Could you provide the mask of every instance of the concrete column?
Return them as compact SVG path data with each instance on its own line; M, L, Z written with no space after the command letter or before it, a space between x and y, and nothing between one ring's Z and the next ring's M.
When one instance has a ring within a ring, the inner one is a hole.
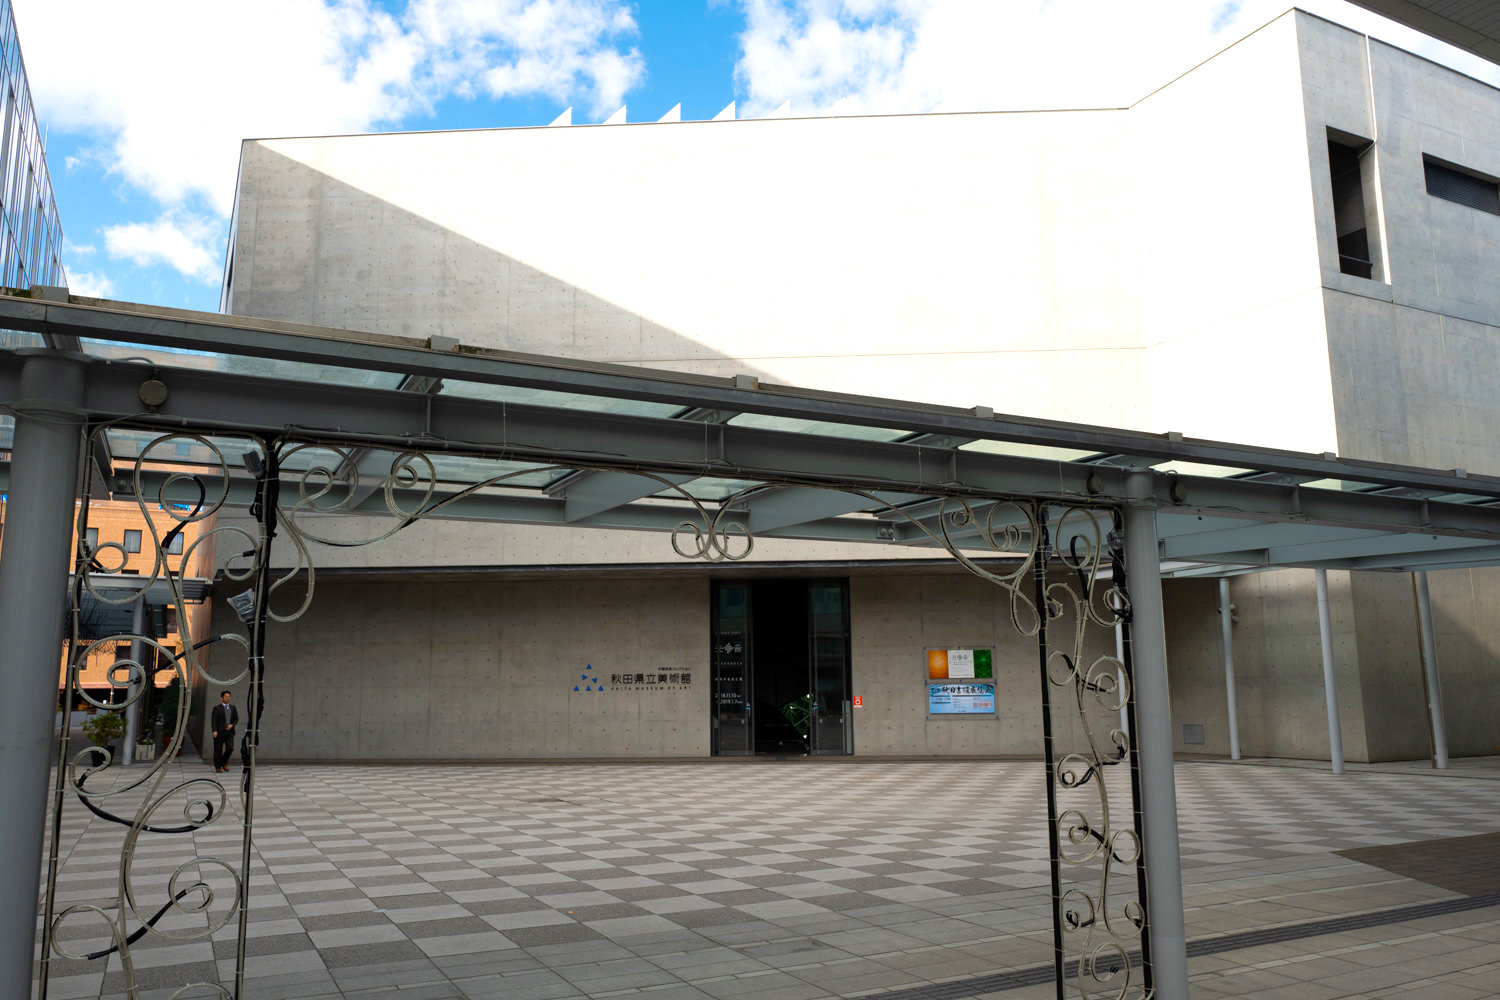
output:
M135 699L126 708L126 730L122 752L122 764L129 765L134 763L135 747L140 731L141 699L138 695L143 691L143 684L132 682L128 690L128 695ZM146 608L144 592L132 603L132 633L137 636L144 635L146 619ZM145 658L145 643L138 638L132 642L130 655L132 660L139 664L143 663Z
M1229 597L1229 582L1227 578L1220 578L1219 583L1221 625L1224 656L1229 738L1231 759L1236 761L1241 759L1237 719L1237 698L1232 639L1232 616Z
M1326 706L1329 731L1331 769L1333 774L1343 774L1344 763L1334 664L1326 569L1317 569L1315 573Z
M39 352L30 354L23 363L16 415L4 548L0 558L0 665L5 679L5 695L0 700L0 790L0 895L0 997L26 997L31 995L49 769L65 623L71 535L77 490L81 432L78 414L84 395L84 367L73 358Z
M1123 623L1117 621L1114 627L1116 648L1116 658L1122 665L1117 671L1117 678L1120 685L1120 690L1125 691L1125 681L1123 665L1125 661L1124 650L1124 630ZM1130 733L1129 718L1129 707L1128 702L1121 705L1119 715L1120 719L1119 728L1127 737Z
M1184 915L1175 792L1174 761L1159 558L1152 471L1132 472L1127 481L1127 495L1132 500L1124 515L1127 583L1132 612L1130 634L1132 671L1134 676L1138 727L1135 739L1139 765L1148 912L1148 931L1156 998L1160 1000L1186 1000L1188 992Z
M1416 594L1425 686L1428 702L1433 749L1433 763L1435 768L1446 769L1449 765L1444 712L1438 670L1427 571L1417 571L1412 575Z

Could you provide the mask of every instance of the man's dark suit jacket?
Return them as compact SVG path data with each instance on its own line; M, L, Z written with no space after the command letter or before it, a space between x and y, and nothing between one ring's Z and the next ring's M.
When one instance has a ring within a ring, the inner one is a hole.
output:
M211 716L211 732L222 733L228 725L237 725L238 715L236 707L232 704L226 706L222 702L214 706Z

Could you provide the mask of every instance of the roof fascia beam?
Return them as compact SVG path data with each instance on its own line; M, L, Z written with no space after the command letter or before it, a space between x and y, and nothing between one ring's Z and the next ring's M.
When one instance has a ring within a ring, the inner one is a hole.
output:
M1124 496L1125 470L967 451L943 451L886 442L849 440L731 425L719 425L355 387L246 377L193 369L158 370L170 393L159 413L139 415L139 424L166 429L188 427L275 435L285 433L347 445L380 445L401 450L457 451L511 460L728 477L787 484L836 482L871 491L991 497L1038 495L1081 504ZM1290 520L1378 530L1500 537L1500 508L1206 478L1155 476L1154 490L1163 511L1260 520ZM85 398L87 411L99 418L139 413L139 367L99 361L90 363ZM0 352L0 390L17 388L21 352Z
M1076 449L1110 455L1138 456L1155 462L1177 460L1374 483L1500 497L1500 478L1474 476L1256 447L993 414L983 408L962 409L773 385L759 381L652 371L621 365L594 364L490 350L432 350L416 340L176 311L113 308L0 296L0 323L14 328L131 343L293 360L329 365L668 402L688 407L762 413L869 426L906 428L912 433L961 436Z

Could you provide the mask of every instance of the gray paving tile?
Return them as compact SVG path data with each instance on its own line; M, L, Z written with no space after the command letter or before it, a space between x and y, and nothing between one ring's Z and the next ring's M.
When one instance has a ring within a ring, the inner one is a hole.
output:
M580 995L575 980L608 983L608 968L655 996L784 998L875 992L899 1000L914 987L937 982L975 996L1005 970L1042 967L1051 952L1042 789L1033 764L1002 762L879 763L855 761L737 768L721 764L645 766L575 767L272 767L261 774L247 972L293 997L448 989L442 996L563 998ZM1325 774L1299 769L1185 763L1177 769L1189 936L1241 935L1295 920L1325 921L1454 898L1452 890L1420 879L1451 857L1368 849L1430 842L1433 833L1480 837L1500 829L1500 801L1492 781L1453 781L1421 772ZM1319 1000L1340 981L1365 983L1379 994L1398 969L1422 996L1464 996L1500 975L1500 908L1448 912L1194 958L1195 996L1224 996L1263 980L1276 995ZM86 818L68 819L64 894L90 894L117 866L118 835ZM182 859L177 848L143 843L134 872L164 879ZM86 963L57 964L57 984L73 993L97 994L102 976ZM195 837L195 852L237 857L239 837L225 822ZM218 976L232 975L233 928L215 934L211 951ZM183 965L171 951L141 945L142 971ZM1410 875L1363 863L1361 857L1399 859ZM1035 991L1015 983L989 992L1016 1000ZM1252 970L1252 957L1285 964ZM786 780L799 784L794 800L783 795Z

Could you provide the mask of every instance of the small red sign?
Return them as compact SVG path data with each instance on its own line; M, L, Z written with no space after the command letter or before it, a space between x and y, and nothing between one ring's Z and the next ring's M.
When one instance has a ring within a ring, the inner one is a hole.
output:
M863 708L863 700L861 695L855 695L853 699L853 708Z

